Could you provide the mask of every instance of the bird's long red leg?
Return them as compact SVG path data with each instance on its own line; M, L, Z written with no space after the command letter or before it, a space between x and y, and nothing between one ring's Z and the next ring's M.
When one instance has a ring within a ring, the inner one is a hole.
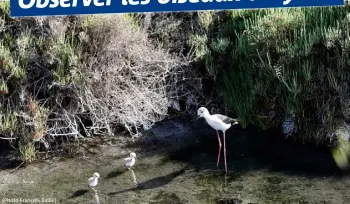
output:
M219 166L220 156L222 144L221 143L220 137L218 131L216 131L218 139L219 150L218 151L217 168Z
M225 132L223 132L224 147L224 155L225 167L225 171L227 175L227 168L226 155L226 151L225 138Z

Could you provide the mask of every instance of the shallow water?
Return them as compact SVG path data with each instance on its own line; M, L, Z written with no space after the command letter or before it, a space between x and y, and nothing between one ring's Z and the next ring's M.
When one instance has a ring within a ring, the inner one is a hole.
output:
M2 199L18 198L35 199L49 198L59 203L96 203L96 194L87 188L87 178L92 176L93 172L98 171L102 177L97 188L99 203L117 204L130 203L174 204L191 203L218 203L251 204L255 203L264 204L284 204L313 203L342 204L349 203L350 195L350 180L348 176L340 173L327 150L323 149L308 149L301 146L293 145L260 132L235 128L227 133L227 142L228 176L224 175L223 159L218 169L216 165L217 143L215 132L206 126L204 122L189 123L185 121L175 119L161 123L148 132L145 140L141 140L135 143L124 143L120 140L101 143L93 148L97 151L87 151L90 147L79 150L80 154L74 158L66 159L52 159L27 166L12 173L8 170L0 170L0 187ZM133 170L139 184L136 188L131 173L123 167L123 158L128 155L130 151L136 151L138 159Z

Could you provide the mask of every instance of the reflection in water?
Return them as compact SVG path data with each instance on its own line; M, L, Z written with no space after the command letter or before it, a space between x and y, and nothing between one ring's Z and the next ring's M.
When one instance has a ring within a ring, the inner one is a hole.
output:
M227 179L229 177L226 175L224 175L224 180L222 184L219 186L221 186L221 190L219 191L226 192L228 191Z
M349 143L347 139L344 139L340 136L338 136L338 146L332 150L332 155L337 165L340 169L345 170L349 168L349 163L350 147Z
M95 204L100 204L99 196L97 192L98 191L95 191L94 196L94 198Z
M133 182L137 185L137 180L134 172L130 167L129 171L131 172L133 178Z

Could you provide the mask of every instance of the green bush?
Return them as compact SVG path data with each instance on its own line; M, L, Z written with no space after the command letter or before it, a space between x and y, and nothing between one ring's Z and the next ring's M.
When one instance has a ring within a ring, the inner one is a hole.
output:
M205 34L193 34L189 42L198 58L205 62L207 73L216 77L220 87L218 91L227 108L234 111L241 120L244 127L249 123L265 129L279 127L289 115L295 116L296 128L295 135L304 142L323 142L335 139L334 135L337 129L341 127L349 117L349 106L350 102L348 85L350 74L349 67L349 24L350 20L349 7L320 7L318 8L268 9L246 10L234 10L223 14Z

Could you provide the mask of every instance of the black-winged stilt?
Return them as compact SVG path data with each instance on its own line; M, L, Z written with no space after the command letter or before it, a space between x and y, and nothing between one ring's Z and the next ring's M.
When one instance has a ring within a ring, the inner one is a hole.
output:
M136 153L132 152L131 152L129 157L125 158L124 160L126 161L125 166L127 168L131 171L133 179L135 184L138 185L135 174L134 173L132 169L131 170L132 165L133 167L137 158L136 157Z
M89 188L93 189L96 193L96 189L93 187L96 187L98 183L98 179L99 179L101 178L99 173L97 172L93 173L93 176L88 179L88 184Z
M206 121L212 128L216 130L217 135L219 144L219 149L218 153L217 166L219 166L221 147L222 146L219 134L219 130L223 132L224 148L224 152L225 170L226 174L227 174L227 170L226 153L225 134L226 130L230 128L232 126L238 124L238 120L236 119L231 118L227 116L219 114L215 114L211 115L208 110L208 109L204 107L200 107L197 112L199 118L203 117Z

